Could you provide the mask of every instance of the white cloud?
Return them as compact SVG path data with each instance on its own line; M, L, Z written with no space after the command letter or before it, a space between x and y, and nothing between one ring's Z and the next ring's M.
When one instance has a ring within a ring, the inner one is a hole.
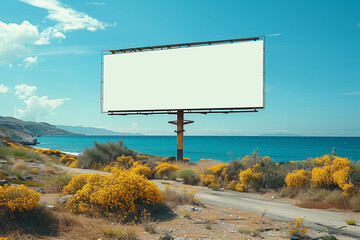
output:
M97 5L105 5L105 3L103 2L86 2L86 4Z
M55 26L46 28L41 34L41 38L35 43L39 45L49 44L51 38L64 38L66 37L64 33L75 30L85 29L89 31L95 31L100 29L104 30L108 25L108 24L102 22L85 14L86 13L79 12L69 7L64 5L56 0L21 0L21 1L36 7L42 8L48 10L48 14L47 18L58 23Z
M23 119L39 121L45 117L50 115L54 115L54 110L58 107L64 103L64 101L69 100L68 98L64 99L57 99L51 100L46 96L40 97L36 96L32 96L23 102L26 104L26 108L22 109L14 108L15 112L14 118L15 117Z
M28 21L24 21L20 24L12 23L7 24L1 21L0 22L0 63L9 63L14 60L22 57L29 54L31 51L31 47L33 43L39 39L39 33L37 27L33 25Z
M276 34L271 34L267 36L269 37L280 36L282 34L280 33L274 33Z
M38 63L38 57L28 57L24 59L23 62L23 66L26 68L32 67L34 65Z
M41 45L50 44L51 39L65 39L66 37L65 33L76 30L85 29L89 31L103 30L108 26L113 26L117 24L110 24L104 23L81 12L79 12L63 4L57 0L19 0L36 7L42 8L48 10L48 15L46 18L55 22L55 25L44 28L44 30L40 32L37 26L33 25L28 21L24 21L20 24L14 23L5 23L0 20L0 63L8 64L17 59L22 58L31 54L32 48L36 45Z
M5 86L4 84L0 84L0 93L3 93L5 96L5 92L6 94L9 90L9 87Z
M25 99L33 95L34 95L35 92L37 88L34 86L29 86L25 84L23 84L15 86L15 91L16 89L15 95L17 95L19 99Z
M360 92L345 92L347 93L343 93L343 95L349 95L353 96L356 95L360 95Z

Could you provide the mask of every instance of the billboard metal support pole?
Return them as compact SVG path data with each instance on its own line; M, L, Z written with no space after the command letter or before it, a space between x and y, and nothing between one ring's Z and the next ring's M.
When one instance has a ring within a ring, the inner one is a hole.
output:
M174 131L177 133L177 159L178 161L182 161L183 159L183 134L185 130L184 129L184 125L193 123L195 121L185 120L184 119L184 111L182 110L178 110L177 113L177 120L175 121L169 121L170 125L171 124L177 125L177 130Z
M184 121L184 114L183 110L178 110L177 115L177 132L176 130L177 136L177 158L178 162L180 159L182 162L183 158L183 140L184 124L183 119Z

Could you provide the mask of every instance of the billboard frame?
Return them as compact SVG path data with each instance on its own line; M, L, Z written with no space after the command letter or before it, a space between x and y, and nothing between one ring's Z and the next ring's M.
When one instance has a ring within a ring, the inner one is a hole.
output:
M174 44L151 46L145 47L129 48L110 50L101 50L101 76L100 99L101 113L106 113L109 115L118 115L122 116L131 115L141 115L164 114L177 114L179 110L183 111L183 113L195 113L199 114L220 113L227 114L232 113L253 112L257 112L258 109L265 109L265 36L260 36L256 37L242 38L223 40L198 42L186 43ZM121 110L103 111L103 87L104 79L103 81L104 71L104 55L121 54L131 53L135 52L156 51L172 49L184 48L191 47L206 46L218 44L229 44L248 41L255 41L260 40L264 41L263 42L263 107L235 108L202 108L182 109L166 109L138 110Z

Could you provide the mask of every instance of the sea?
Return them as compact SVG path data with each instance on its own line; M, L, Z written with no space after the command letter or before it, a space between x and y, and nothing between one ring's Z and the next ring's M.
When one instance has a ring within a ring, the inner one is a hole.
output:
M229 162L232 160L242 159L245 155L249 155L258 149L259 156L269 156L275 162L288 162L292 160L303 160L320 156L331 153L335 146L336 155L346 157L356 163L360 158L360 137L310 137L250 136L184 136L184 157L188 157L191 162L197 162L202 158L209 158L225 162ZM115 142L123 140L125 146L134 150L139 153L147 154L165 157L170 156L176 156L176 136L42 136L37 138L40 143L37 147L51 149L55 149L66 152L77 153L83 152L85 148L92 148L95 141L100 143Z

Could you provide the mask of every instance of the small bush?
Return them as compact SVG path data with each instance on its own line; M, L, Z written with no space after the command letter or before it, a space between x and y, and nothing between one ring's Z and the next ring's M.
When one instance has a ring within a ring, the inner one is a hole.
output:
M61 175L54 176L50 178L49 179L45 184L45 191L48 193L60 193L67 184L71 181L72 177L72 175L66 174L59 174Z
M81 174L74 177L66 187L64 187L63 194L76 194L66 204L65 208L75 213L84 213L93 216L112 216L124 221L131 221L140 214L145 209L151 211L156 209L157 205L164 202L160 191L154 183L139 175L122 168L113 167L111 171L112 175L100 175L99 173L91 174Z
M350 206L353 211L360 212L360 195L355 195L353 196L352 196L349 202Z
M28 169L28 168L27 164L23 161L18 161L11 167L15 170L24 170Z
M55 175L56 173L56 169L55 169L52 167L43 167L45 168L41 169L42 174L43 173Z
M137 154L135 151L123 145L123 141L119 139L118 143L110 142L103 144L94 142L94 147L90 149L86 148L84 152L80 155L78 159L77 166L83 168L89 168L95 165L99 166L106 165L114 161L119 157L124 155L125 156L130 156L135 159Z
M177 176L176 171L178 171L180 168L178 166L171 164L165 163L167 162L161 162L163 163L159 163L159 165L155 167L155 172L159 178L163 179L167 178L172 180L176 179Z
M200 176L196 174L191 174L193 175L188 175L188 176L184 178L184 184L192 185L195 186L199 185L200 181Z
M251 235L253 237L260 237L260 232L255 230L247 229L249 228L239 227L238 230L239 233L247 235Z
M344 221L349 225L356 225L356 222L358 221L351 219L347 220Z
M12 212L17 211L22 212L31 210L38 204L39 198L41 194L36 192L32 189L30 189L23 185L17 186L19 187L6 185L3 187L0 186L0 207L3 206L9 208Z
M198 202L195 198L196 190L194 189L189 189L186 187L179 187L177 188L171 185L167 184L164 191L162 191L162 195L165 202L175 204L173 205L192 204Z
M135 162L131 168L130 171L135 173L136 174L143 176L148 179L151 178L153 173L151 169L148 165L142 165L137 162Z
M155 233L155 224L151 222L145 222L144 224L143 222L145 232L154 233Z
M178 177L180 178L184 178L183 179L187 177L189 175L197 174L192 170L190 169L185 169L187 170L183 170L178 173Z
M346 205L346 202L344 197L340 190L333 190L325 197L325 201L331 205L334 206L338 206L344 208L344 205Z
M309 180L307 176L307 172L306 171L302 169L303 170L296 170L288 174L285 179L286 184L288 188L303 188L307 184Z
M129 231L121 229L112 228L108 227L110 228L104 228L103 231L104 236L107 238L119 240L133 240L137 239L136 233L134 232Z

